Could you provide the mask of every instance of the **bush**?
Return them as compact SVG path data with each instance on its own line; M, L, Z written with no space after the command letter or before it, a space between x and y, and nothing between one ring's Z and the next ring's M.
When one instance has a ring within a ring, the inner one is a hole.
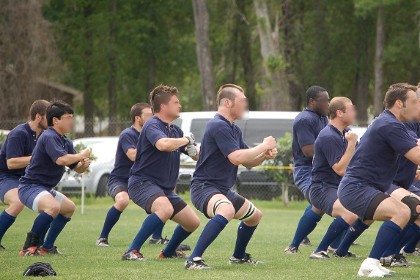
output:
M280 185L282 189L282 194L283 202L287 207L290 199L294 199L301 200L303 197L301 193L294 187L293 178L293 165L292 142L292 135L290 132L286 132L284 137L277 139L277 146L278 154L275 159L267 161L263 164L267 166L265 171L266 175L273 180L277 181ZM289 193L289 187L292 186L295 188L290 189L291 193Z

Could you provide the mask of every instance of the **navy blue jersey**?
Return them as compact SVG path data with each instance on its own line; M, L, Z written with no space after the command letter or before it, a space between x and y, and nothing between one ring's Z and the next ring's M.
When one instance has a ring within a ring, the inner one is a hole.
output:
M173 190L176 186L179 172L180 162L180 153L185 151L186 146L183 146L174 151L170 152L159 151L155 146L157 141L163 138L179 138L183 137L183 132L178 126L166 123L161 120L155 115L151 120L147 121L143 127L137 143L137 152L136 159L131 169L129 181L133 183L143 179L151 181L164 189Z
M25 168L17 169L8 169L7 160L13 158L31 156L37 140L35 131L31 129L28 123L24 123L17 126L12 130L8 133L6 140L3 144L0 153L0 178L11 176L15 176L20 177L25 174Z
M213 183L215 185L225 190L229 190L236 182L238 167L230 162L228 155L237 150L242 149L248 149L248 146L244 143L241 130L236 124L230 122L225 118L219 114L216 114L214 118L207 123L201 144L199 157L193 177L193 183L197 181Z
M25 184L37 184L52 188L58 184L62 177L65 171L65 167L55 163L57 159L67 154L76 154L72 141L65 136L60 134L53 128L51 126L41 134L33 151L31 160L25 172L24 176L20 178L20 183ZM72 169L77 166L78 162L68 166Z
M127 151L131 148L136 148L138 139L140 134L134 127L130 127L123 130L120 135L117 147L114 167L110 175L110 179L116 179L123 182L128 183L129 176L130 170L134 162L127 157Z
M396 185L407 189L413 184L418 166L416 164L404 157L404 155L400 155L399 164L398 170L393 182ZM413 123L403 123L407 128L408 132L412 137L416 139L420 138L420 124L417 122Z
M340 161L346 150L348 145L348 143L344 134L350 130L346 129L342 132L329 123L319 134L315 142L315 151L313 160L312 181L318 183L323 182L338 187L342 177L337 174L333 169L332 166Z
M400 155L405 155L408 151L417 146L417 141L409 133L405 125L397 119L389 110L386 110L379 115L369 127L361 139L353 157L347 169L346 174L350 181L361 181L366 182L385 192L391 184L396 174L398 166L398 160Z
M294 161L294 166L312 166L312 158L305 157L301 149L301 148L305 146L314 144L317 137L320 131L328 124L328 120L326 116L322 116L307 108L297 115L294 121L293 126L293 134L292 149Z

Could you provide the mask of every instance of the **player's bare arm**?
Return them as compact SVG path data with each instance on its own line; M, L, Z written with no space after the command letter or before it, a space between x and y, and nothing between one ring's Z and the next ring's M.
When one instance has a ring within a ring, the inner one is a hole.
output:
M58 158L56 161L56 164L59 165L63 166L67 166L80 161L84 159L89 158L90 152L90 150L89 149L85 149L80 152L81 153L75 154L67 154Z
M305 157L312 158L314 155L314 144L310 144L312 145L307 145L302 147L301 149L303 154L304 154Z
M337 173L340 176L344 176L345 172L350 161L354 153L358 137L358 135L354 132L350 131L345 134L345 137L348 142L347 148L345 152L341 158L340 161L333 165L332 168L336 174Z
M24 168L29 164L31 157L32 156L25 156L23 157L19 157L11 158L7 160L7 167L10 169L19 169Z
M137 151L137 149L135 148L131 148L127 150L126 154L129 159L134 162L136 157Z
M254 148L237 150L228 155L228 158L231 163L235 165L239 165L241 164L248 168L250 168L258 165L265 160L265 154L267 150L271 150L276 148L276 142L274 137L270 136L265 138L264 138L263 142Z

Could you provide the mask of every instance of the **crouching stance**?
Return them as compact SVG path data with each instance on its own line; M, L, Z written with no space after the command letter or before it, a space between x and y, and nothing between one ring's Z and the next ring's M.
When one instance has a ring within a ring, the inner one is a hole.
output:
M192 134L184 136L182 130L171 122L178 118L181 106L179 102L177 87L159 86L150 93L150 100L155 116L144 125L137 144L137 152L135 161L130 173L128 184L128 194L132 200L150 215L145 219L142 226L126 252L122 255L122 260L144 260L144 256L140 253L140 249L144 243L157 229L162 227L165 222L170 219L179 224L176 228L172 237L165 248L160 254L160 258L185 257L183 252L177 251L177 247L199 226L199 218L194 212L174 191L178 178L181 152L187 154L195 160L198 156L198 150L194 144L194 138Z
M84 172L90 164L90 152L87 148L76 155L72 142L64 134L71 130L73 123L73 110L69 105L60 101L52 102L47 109L46 115L49 128L41 134L33 151L32 157L23 177L20 179L19 190L19 198L24 205L36 212L40 213L35 220L32 228L28 234L23 248L20 253L21 256L28 256L42 254L60 254L54 245L55 241L62 230L73 214L76 208L74 203L61 193L54 190L53 188L60 180L64 172L66 166L80 173ZM48 230L48 234L44 243L43 240Z
M252 259L250 255L246 253L246 248L255 230L261 219L262 213L251 202L232 190L237 175L238 165L241 164L250 168L258 165L267 159L275 158L277 152L275 139L270 136L264 139L263 143L251 149L244 143L241 131L234 121L241 118L247 106L247 102L243 89L236 85L226 84L219 89L217 100L219 107L218 112L213 119L208 122L201 144L200 156L193 177L191 188L191 199L196 208L210 219L203 231L193 252L185 264L185 269L203 269L210 268L203 261L202 256L207 247L214 241L219 234L232 219L238 219L243 221L239 224L236 244L233 256L228 260L232 264L248 263L255 264L259 263Z

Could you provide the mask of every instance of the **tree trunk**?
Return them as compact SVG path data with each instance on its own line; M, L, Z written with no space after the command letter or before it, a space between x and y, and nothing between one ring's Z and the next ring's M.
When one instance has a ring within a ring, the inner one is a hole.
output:
M109 67L108 90L108 105L109 135L113 135L116 134L117 105L117 83L116 78L117 70L116 47L116 41L117 25L116 21L117 5L117 0L110 0L111 12L109 27L109 44L108 59Z
M267 80L260 102L260 109L265 110L290 110L291 108L288 79L287 79L283 45L283 34L280 34L279 29L280 10L276 13L274 29L272 27L270 17L267 6L266 1L262 0L254 0L253 2L258 24L257 27L260 41L261 55L263 59L264 67L263 71L266 76L262 78Z
M369 19L360 18L356 19L357 31L355 55L356 62L356 71L354 81L353 94L352 98L358 110L358 119L359 125L367 126L368 124L369 85L371 77L371 65L373 49L371 43L371 39L373 35L372 21Z
M257 110L257 97L255 85L255 76L254 67L252 59L251 38L251 31L247 19L248 11L247 7L249 7L248 1L240 0L236 0L236 4L238 8L237 18L238 22L238 27L240 46L239 51L244 74L245 84L245 89L246 95L248 99L249 105L249 110Z
M86 25L84 30L85 44L84 59L85 63L84 68L84 89L83 93L84 123L84 136L94 136L94 132L93 128L94 120L93 118L94 114L94 103L92 97L92 75L93 77L92 68L92 62L91 64L92 56L92 51L93 41L91 27L88 22L90 17L93 13L93 8L91 5L87 5L84 9L84 18Z
M293 53L297 53L300 51L301 47L294 45L293 34L295 25L294 20L295 15L293 13L291 5L292 5L291 0L281 0L282 9L284 26L284 54L285 60L288 65L292 65L296 62L293 61ZM302 94L295 94L299 92L304 92L304 86L298 82L297 82L295 74L291 69L287 69L287 75L292 78L288 78L290 96L291 108L292 110L301 111ZM303 15L304 13L303 6L302 4L298 6L300 10L299 13Z
M383 108L383 54L385 41L384 22L384 10L382 5L380 5L377 12L376 33L376 41L375 56L374 65L375 81L374 104L374 115L377 116L382 112Z
M214 84L213 69L210 47L209 38L209 16L205 1L206 0L192 0L194 15L195 27L196 43L196 47L197 57L201 80L201 87L203 99L203 110L212 110L216 109L216 97Z

